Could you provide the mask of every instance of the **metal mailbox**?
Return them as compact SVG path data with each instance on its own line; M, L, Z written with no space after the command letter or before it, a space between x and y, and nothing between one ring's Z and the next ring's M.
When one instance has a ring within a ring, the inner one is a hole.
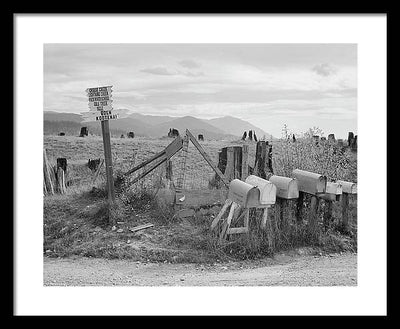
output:
M292 178L281 176L274 175L269 178L269 181L275 185L277 189L276 195L280 198L287 199L295 199L299 197L299 192L297 180Z
M293 170L293 176L297 179L298 183L298 187L299 191L300 191L315 195L321 193L325 193L327 180L326 176L321 175L319 174L306 171L297 169Z
M327 182L326 189L326 193L328 194L341 195L343 191L342 186L342 185L337 182Z
M356 183L339 180L335 181L342 186L342 189L343 193L353 194L357 194L357 185Z
M235 179L230 182L229 187L228 198L234 202L245 208L257 207L259 205L260 195L260 189L252 185L242 181L238 179Z
M318 195L318 197L328 201L339 201L339 198L342 193L342 186L338 183L331 182L327 182L326 188L326 192Z
M254 175L251 175L246 178L245 182L258 188L260 191L259 207L275 204L276 199L276 195L277 189L275 185L269 181Z

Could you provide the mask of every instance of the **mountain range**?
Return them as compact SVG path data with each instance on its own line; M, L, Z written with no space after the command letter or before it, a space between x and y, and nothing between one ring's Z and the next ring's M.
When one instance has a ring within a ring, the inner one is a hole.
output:
M116 120L110 120L110 128L111 134L118 137L122 134L126 135L128 131L133 131L136 136L142 136L159 138L167 135L170 128L177 129L181 134L184 133L185 129L189 129L194 135L203 134L204 138L209 139L224 139L233 140L243 136L244 131L254 130L259 139L264 137L268 140L273 138L270 134L255 126L246 121L230 116L226 116L209 120L196 118L192 116L175 117L146 115L137 113L133 113L124 118ZM80 114L66 113L51 111L44 111L44 135L52 134L56 136L59 132L63 132L67 135L79 135L81 126L87 126L90 134L101 135L101 125L97 122L82 122L83 118Z

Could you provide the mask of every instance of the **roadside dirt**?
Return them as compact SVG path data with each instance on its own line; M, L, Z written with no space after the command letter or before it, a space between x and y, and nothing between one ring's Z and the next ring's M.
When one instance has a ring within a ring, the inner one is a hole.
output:
M70 258L58 259L44 257L44 286L186 286L357 286L357 254L353 253L334 254L314 256L310 255L286 254L281 253L273 258L253 261L218 263L208 265L198 264L147 263L125 260L111 260L87 258Z

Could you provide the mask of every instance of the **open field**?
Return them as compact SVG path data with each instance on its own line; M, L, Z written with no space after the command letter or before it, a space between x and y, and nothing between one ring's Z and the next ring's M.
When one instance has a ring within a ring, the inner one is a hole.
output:
M94 174L87 166L88 159L104 158L102 137L44 136L44 145L50 162L54 164L56 158L65 157L68 162L68 179L73 182L67 189L67 194L44 197L44 252L47 257L66 257L74 255L90 257L129 259L140 261L182 263L212 263L216 261L229 261L259 258L274 253L268 246L265 234L258 230L257 218L250 223L252 234L238 236L220 246L210 232L210 222L219 213L220 206L216 205L205 210L197 211L191 219L179 220L170 207L157 201L156 194L165 174L165 166L161 165L143 180L128 188L117 192L117 205L109 210L105 201L105 172L103 167L97 180L93 183ZM299 141L296 147L283 141L273 142L273 165L275 174L288 175L296 167L327 175L329 180L342 179L357 182L357 163L356 155L340 151L334 147L318 148L308 143ZM327 231L320 231L317 237L310 237L305 224L291 222L287 231L280 232L277 240L276 251L308 246L328 252L349 251L355 252L357 248L357 198L350 198L349 210L352 224L350 234L342 234L337 228L337 219ZM124 172L164 149L173 140L169 138L153 139L139 137L132 139L111 138L113 157L114 175ZM187 173L184 188L188 190L194 189L207 191L209 182L214 176L214 172L193 146L189 143L189 152L186 165ZM233 142L225 141L205 141L200 143L216 165L218 152L222 147L242 145L242 141ZM172 158L173 173L176 181L181 151ZM249 165L254 166L255 148L256 142L249 142ZM153 223L153 227L133 233L128 229L145 223ZM334 202L333 214L336 219L340 216L339 206Z

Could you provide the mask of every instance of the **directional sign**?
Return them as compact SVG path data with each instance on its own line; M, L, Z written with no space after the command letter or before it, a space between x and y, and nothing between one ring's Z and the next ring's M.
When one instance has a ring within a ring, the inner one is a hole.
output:
M83 119L85 119L81 122L99 121L104 121L118 119L120 114L116 113L113 114L113 113L105 115L101 115L99 112L97 115L93 116L83 116ZM103 112L107 112L109 111L105 111ZM111 112L110 110L109 112Z
M103 86L103 87L87 88L86 91L88 93L100 92L104 92L106 91L111 92L111 90L112 86Z
M104 91L106 92L95 92L87 93L87 96L90 97L96 97L111 96L112 93L110 92Z
M89 102L94 102L107 101L112 100L112 96L101 96L99 97L89 97Z
M123 118L128 116L128 111L124 109L120 109L116 110L96 111L92 111L81 113L83 118L83 122L96 121L101 121L101 119L97 119L97 117L103 117L102 120L107 120L106 117L112 117L108 119L116 119ZM117 118L116 118L112 116L117 115Z
M111 110L114 108L110 105L102 106L101 105L99 106L95 106L91 104L89 104L89 109L92 111L104 111Z
M103 106L112 105L110 104L114 101L112 99L110 100L98 101L88 102L88 105L99 106Z

